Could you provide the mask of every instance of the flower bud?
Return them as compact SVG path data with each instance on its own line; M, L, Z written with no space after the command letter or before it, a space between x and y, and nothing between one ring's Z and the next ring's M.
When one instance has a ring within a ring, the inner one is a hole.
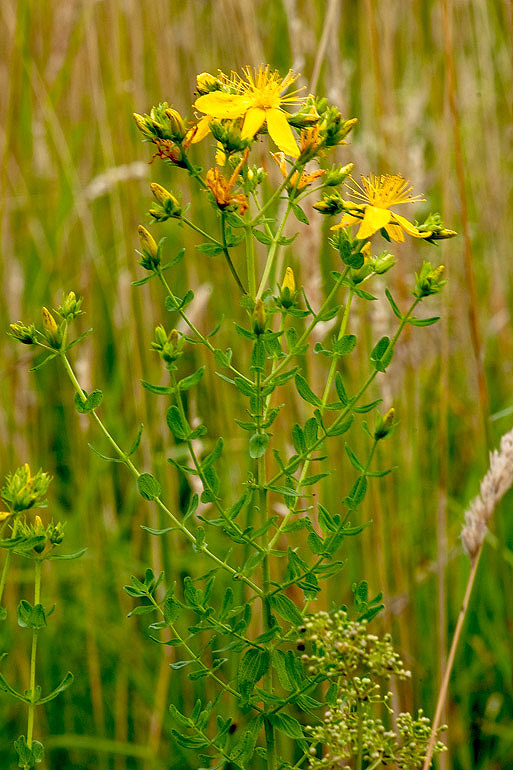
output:
M385 273L389 270L396 264L397 260L395 256L387 252L383 252L380 256L376 257L373 262L373 269L376 274L381 275Z
M150 188L156 200L162 208L162 213L160 213L158 209L152 209L149 213L156 212L157 216L153 217L161 221L170 217L177 218L181 217L181 207L179 201L167 190L161 185L157 183L151 183Z
M46 307L42 307L42 311L43 327L46 333L47 340L54 346L59 344L60 342L59 328L54 318L50 312Z
M429 262L425 262L422 266L420 273L416 274L416 286L413 295L420 299L435 294L439 293L447 281L443 280L443 276L445 269L443 265L433 268Z
M168 119L171 136L174 140L181 141L185 136L187 132L183 119L179 112L173 108L165 108L165 114Z
M346 165L333 168L327 171L324 180L324 185L327 187L331 186L335 187L341 184L353 170L354 164L350 163Z
M258 298L255 303L253 314L253 328L254 332L258 335L262 334L265 330L266 322L266 313L264 305L262 299Z
M313 208L320 212L321 214L330 216L338 214L344 211L344 202L339 192L337 191L328 195L324 195L321 200L314 204L313 203Z
M34 507L44 505L44 499L52 478L41 470L32 476L29 465L25 464L13 473L8 475L5 479L4 485L1 490L1 496L8 505L11 511L18 512Z
M182 356L183 340L175 328L168 335L162 325L155 327L155 342L151 343L152 349L159 353L162 360L168 369L174 369L173 363Z
M280 289L279 304L284 308L288 309L295 304L296 288L294 273L291 267L287 267L286 269L284 278Z
M374 439L378 441L386 437L390 433L394 425L395 411L392 406L383 416L378 413L376 424L376 428L374 434Z
M68 321L72 321L76 317L82 314L81 308L82 298L77 298L75 292L70 291L66 297L64 298L62 304L56 309L60 316Z
M155 270L160 263L160 256L159 256L157 243L149 231L140 224L138 227L138 233L139 239L142 249L142 257L139 263L147 270Z
M196 87L199 94L202 95L210 92L214 90L219 90L219 81L213 76L210 73L204 72L197 75L196 80Z
M133 112L133 117L137 127L145 136L150 137L152 136L152 132L149 127L147 119L141 115Z
M9 335L23 344L30 345L35 343L36 339L36 330L33 325L27 326L21 322L16 322L9 325L10 330Z

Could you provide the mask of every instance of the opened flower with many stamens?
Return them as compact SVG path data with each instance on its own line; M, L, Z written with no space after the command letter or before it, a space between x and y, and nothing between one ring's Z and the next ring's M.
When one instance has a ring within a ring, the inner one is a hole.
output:
M288 104L303 104L306 98L297 97L297 90L285 96L281 94L293 83L297 76L291 71L282 79L277 70L272 71L268 65L262 66L253 72L249 67L244 69L245 79L233 73L230 83L237 89L238 93L229 93L218 89L202 95L196 101L194 107L207 116L219 119L243 119L241 139L253 138L265 123L270 136L282 152L295 158L299 157L299 149L282 106Z
M406 218L390 210L392 206L423 201L422 196L411 194L412 190L409 181L403 178L401 174L393 175L386 174L381 176L372 175L368 178L361 176L361 185L352 180L354 186L349 188L351 197L364 202L344 201L345 212L340 223L330 229L337 229L350 225L361 223L356 238L363 240L370 237L383 228L392 241L404 242L404 232L413 237L420 238L428 238L432 235L431 231L422 232Z

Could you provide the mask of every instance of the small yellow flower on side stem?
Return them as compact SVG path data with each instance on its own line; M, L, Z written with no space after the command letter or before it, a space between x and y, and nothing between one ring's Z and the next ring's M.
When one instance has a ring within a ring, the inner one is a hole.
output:
M46 307L42 307L42 312L43 326L48 342L54 347L58 347L61 342L61 337L59 328L53 316Z
M407 180L400 175L391 175L387 174L379 176L361 177L361 185L353 181L353 187L349 187L351 196L357 201L344 202L346 211L340 223L331 228L333 230L355 224L360 224L356 237L362 240L370 237L381 229L385 231L391 240L398 242L404 241L404 232L413 237L426 239L433 235L431 231L421 231L404 217L390 210L392 206L423 201L422 196L415 196L411 195L412 188Z
M219 168L212 168L207 171L206 178L206 184L212 193L219 208L223 210L232 205L237 206L241 216L245 214L248 209L248 201L245 195L241 193L232 195L232 190L238 179L241 170L249 155L249 149L247 148L244 153L242 158L229 180L222 174Z

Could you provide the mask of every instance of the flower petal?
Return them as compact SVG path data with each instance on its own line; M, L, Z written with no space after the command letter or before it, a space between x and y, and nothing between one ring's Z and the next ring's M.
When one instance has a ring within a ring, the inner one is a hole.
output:
M333 230L337 230L347 226L362 222L361 218L350 215L352 214L345 213L342 217L341 221L329 229Z
M405 232L409 235L413 237L420 238L427 238L432 235L432 231L421 232L408 220L404 217L395 213L396 212L391 212L391 219L401 226Z
M257 107L252 107L247 110L244 118L243 129L242 127L241 138L244 139L254 137L264 123L266 116L266 111Z
M270 136L283 153L289 156L297 158L300 153L299 149L295 141L293 132L287 120L284 112L277 108L273 108L266 111L266 118L267 126Z
M215 91L210 93L202 95L195 101L194 106L200 111L206 114L219 119L232 119L243 116L251 102L246 96L235 94L231 94L219 91Z
M389 223L389 224L385 226L385 230L391 239L396 242L403 243L405 239L403 231L398 224Z
M376 232L389 223L391 218L391 212L387 209L375 207L370 205L365 208L364 217L361 225L356 235L357 238L362 240L371 236Z
M210 130L210 124L212 117L206 115L199 119L198 123L191 129L189 131L187 135L192 137L190 141L191 145L199 142L207 136Z

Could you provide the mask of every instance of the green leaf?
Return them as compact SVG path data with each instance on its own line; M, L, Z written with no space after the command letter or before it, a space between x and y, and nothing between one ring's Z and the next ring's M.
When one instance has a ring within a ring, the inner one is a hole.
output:
M32 741L30 748L28 747L25 736L20 736L14 743L14 747L18 757L18 767L27 770L35 767L35 765L43 761L44 757L44 746L38 741Z
M167 625L173 625L179 617L181 613L182 609L182 605L180 603L172 594L168 593L165 598L163 608L164 616L164 620Z
M88 548L84 548L76 552L69 554L52 554L46 557L49 560L74 560L82 557L86 552Z
M291 203L291 207L294 214L297 219L304 224L309 225L309 220L305 213L300 206L296 203Z
M197 384L202 378L206 367L202 366L192 374L178 381L177 386L180 391L184 391L189 389Z
M321 399L316 396L310 388L307 382L303 376L299 374L295 374L295 385L298 393L304 400L313 405L318 407L322 406Z
M403 317L402 314L394 300L388 288L386 288L385 291L386 298L387 298L391 306L395 316L401 321Z
M234 382L236 387L243 395L248 396L252 396L256 395L256 391L254 386L241 377L235 377Z
M85 401L81 398L80 394L76 393L74 399L74 404L77 411L82 414L90 413L100 405L103 399L102 391L98 390L94 390L89 396L86 391L81 391L85 397Z
M223 247L220 245L212 243L204 243L196 245L196 249L201 253L210 257L215 256L223 252Z
M349 495L341 502L352 510L358 507L365 497L367 489L367 481L365 476L361 474L355 482Z
M249 439L249 451L250 457L254 458L258 458L264 455L267 449L269 441L269 435L264 433L260 434L256 433Z
M257 739L262 726L263 720L262 716L258 714L251 721L244 731L239 741L233 748L230 754L230 758L241 768L246 768L254 753Z
M269 720L274 727L289 737L295 740L300 740L304 738L303 730L298 720L284 713L271 713L269 716Z
M370 360L376 370L381 372L385 372L393 356L393 347L391 346L389 337L384 336L377 343L371 353Z
M295 626L299 626L303 621L303 617L294 603L289 597L281 593L271 594L271 606L278 615Z
M223 367L229 367L231 362L232 352L231 348L227 348L225 352L220 349L216 349L214 352L214 357L216 362L218 366Z
M251 370L263 372L265 366L266 356L265 349L263 341L258 337L254 344L251 360Z
M189 290L181 301L176 309L179 310L183 309L191 303L194 298L194 292L191 290Z
M144 380L141 380L141 384L143 388L152 393L158 395L172 395L175 391L174 386L162 386L154 385Z
M141 423L139 427L137 435L129 449L126 454L127 458L134 454L140 443L143 431L144 425Z
M345 405L347 404L349 400L343 382L340 372L336 372L335 377L335 385L338 396L341 402Z
M253 230L253 234L256 239L256 240L265 245L270 245L272 242L272 237L266 233L265 232L254 229Z
M319 555L323 554L324 550L324 542L322 538L316 533L312 531L308 536L307 541L308 546L314 555Z
M345 445L345 450L352 465L361 473L365 472L365 468L362 464L358 459L355 454L347 443Z
M350 335L345 335L341 338L333 341L333 351L338 355L346 355L352 352L356 345L357 339L355 335L349 334Z
M4 607L0 606L0 622L5 620L7 617L7 611Z
M223 450L223 440L220 436L217 441L213 450L202 460L201 465L202 470L204 470L214 463L221 455Z
M176 405L172 405L168 410L166 416L166 421L169 428L175 437L180 440L185 440L190 432L189 426L185 423L179 410Z
M39 370L51 360L56 357L57 353L52 353L47 356L41 361L29 369L29 372L34 372Z
M149 473L142 473L137 479L137 487L140 495L145 499L149 501L154 500L159 497L161 490L161 484Z
M47 625L45 610L41 604L37 604L33 606L25 600L21 600L18 606L18 625L23 628L40 629Z
M58 696L62 692L63 692L70 687L74 680L74 676L71 672L67 672L67 673L62 680L58 686L49 694L43 698L41 698L36 702L40 705L49 702Z
M328 430L328 436L332 437L341 435L346 432L351 426L354 418L351 414L346 420L342 422L332 426Z
M407 320L408 324L418 327L426 327L431 325L435 323L440 320L440 317L432 317L424 319L414 318L416 317L412 317Z
M252 692L256 684L268 670L270 661L270 656L268 650L251 647L244 655L239 662L237 677L239 689L244 698L248 698Z

